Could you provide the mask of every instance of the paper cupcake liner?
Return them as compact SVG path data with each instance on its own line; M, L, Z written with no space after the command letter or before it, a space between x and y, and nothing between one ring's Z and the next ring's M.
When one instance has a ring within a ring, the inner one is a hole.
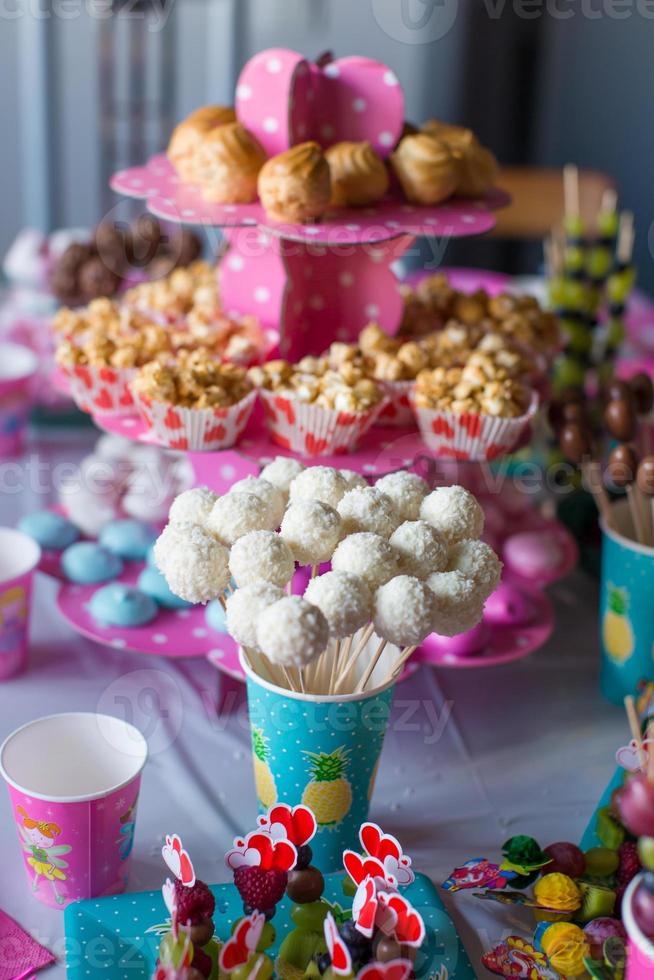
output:
M97 367L86 365L60 366L61 373L67 378L71 396L82 411L92 414L113 415L135 415L136 408L130 387L130 383L136 374L136 369L130 368Z
M237 442L248 422L256 400L256 391L252 391L240 401L230 407L201 409L180 407L151 399L138 393L134 396L137 409L146 425L156 436L160 444L168 448L196 452L221 450L229 448Z
M387 403L379 414L375 424L382 426L393 426L416 429L416 419L411 404L411 393L415 382L408 380L399 381L377 381L387 395Z
M387 402L384 398L373 409L362 413L351 413L328 409L262 389L260 390L267 426L272 440L284 448L305 456L322 456L348 452L355 448L359 440L375 422Z
M534 392L529 409L525 415L510 419L474 413L456 414L450 411L418 407L413 402L413 409L423 439L427 446L441 457L471 461L492 460L504 455L515 449L528 428L538 408L539 396Z

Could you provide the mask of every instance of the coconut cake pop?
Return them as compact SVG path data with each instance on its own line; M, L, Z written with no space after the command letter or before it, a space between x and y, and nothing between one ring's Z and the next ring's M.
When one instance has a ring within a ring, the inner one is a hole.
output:
M229 493L217 499L207 519L207 528L223 545L230 546L243 535L254 530L274 530L268 508L261 498L251 493Z
M347 536L338 545L332 557L332 569L340 571L350 572L362 578L370 589L374 590L399 573L400 555L381 535L368 532L362 532Z
M318 500L336 509L339 502L348 489L346 481L339 471L333 468L324 466L314 466L304 469L291 483L289 489L289 498L292 503L301 499Z
M277 586L265 581L259 581L239 588L226 599L226 624L228 631L235 641L247 649L259 651L256 628L258 619L262 612L284 596L283 590Z
M398 526L388 541L398 552L400 556L400 570L403 574L423 579L430 573L445 570L448 558L448 551L446 543L440 533L424 520L406 521Z
M299 596L284 596L264 610L258 617L256 635L258 648L267 656L271 662L286 667L291 666L304 667L322 653L326 646L329 638L329 629L327 621L320 609Z
M456 571L475 584L480 599L485 600L498 586L501 578L502 564L492 548L485 541L465 539L452 546L449 553L447 564L447 571Z
M481 620L483 613L483 601L480 597L474 582L457 571L435 572L424 581L434 595L434 612L432 624L433 631L443 636L453 636L471 629Z
M464 539L478 539L484 531L484 513L474 495L460 485L436 488L423 499L420 509L420 517L439 531L450 546Z
M223 593L229 581L229 551L207 531L195 524L168 524L154 544L154 558L156 566L164 576L169 587L174 594L192 603L203 603Z
M260 498L265 504L267 513L266 520L272 529L279 528L286 504L285 494L264 478L248 476L234 484L230 489L230 494L237 493L250 493Z
M305 599L320 609L327 620L330 636L338 639L351 636L368 623L371 617L372 595L364 580L358 576L349 572L334 570L314 578L310 581L305 592Z
M347 490L351 490L357 488L364 488L369 485L366 479L361 475L350 469L340 469L338 471L345 481Z
M392 500L399 518L404 521L412 521L417 520L420 514L420 508L422 501L429 492L428 484L420 477L414 473L402 470L382 477L375 482L375 488L387 495Z
M356 488L345 493L337 505L337 510L341 517L344 533L349 534L361 532L370 532L379 534L388 539L400 522L391 498L386 495L375 487L364 488Z
M215 493L206 487L198 487L185 491L177 496L170 507L169 516L169 521L176 524L193 523L204 526L218 497Z
M317 565L330 560L341 536L341 518L333 507L314 499L298 499L290 503L284 515L281 525L281 536L290 549L295 560L301 565Z
M391 579L375 591L373 602L373 621L376 634L383 639L400 647L416 645L422 642L433 630L434 600L433 593L426 584L413 576L401 575Z
M260 474L261 478L266 480L275 486L284 493L287 499L291 482L305 469L304 465L298 460L291 457L278 456L265 466L264 466Z
M260 530L249 532L238 539L232 546L229 557L229 569L236 583L239 587L263 580L278 586L285 586L292 578L295 568L294 557L284 539L273 531Z

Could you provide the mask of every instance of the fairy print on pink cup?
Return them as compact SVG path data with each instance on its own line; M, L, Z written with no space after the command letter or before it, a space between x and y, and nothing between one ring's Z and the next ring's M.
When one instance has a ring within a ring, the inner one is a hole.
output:
M9 528L0 528L0 681L5 681L22 672L27 667L29 621L34 573L41 558L41 550L34 540L22 532Z
M7 784L30 889L35 898L55 908L63 908L73 901L121 893L127 883L141 773L147 759L147 743L137 728L117 718L90 712L53 715L32 721L9 735L0 748L0 771Z
M39 368L38 359L34 352L26 347L15 343L3 342L0 346L0 458L18 455L23 448L29 413L34 397L34 380Z

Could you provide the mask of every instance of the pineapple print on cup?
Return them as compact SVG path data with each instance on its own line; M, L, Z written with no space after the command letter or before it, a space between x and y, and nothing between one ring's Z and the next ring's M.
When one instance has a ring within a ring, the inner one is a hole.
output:
M258 799L263 808L267 810L277 802L277 789L273 774L268 763L268 739L261 728L253 726L252 731L253 762L256 791Z
M634 651L635 643L633 629L628 615L629 597L627 590L608 583L608 596L607 607L603 617L602 630L603 643L606 652L615 662L622 663L631 657Z
M335 827L346 817L352 805L353 797L351 785L346 776L349 763L349 752L342 745L331 753L315 753L304 750L309 762L309 773L313 779L305 786L301 802L312 810L321 829Z

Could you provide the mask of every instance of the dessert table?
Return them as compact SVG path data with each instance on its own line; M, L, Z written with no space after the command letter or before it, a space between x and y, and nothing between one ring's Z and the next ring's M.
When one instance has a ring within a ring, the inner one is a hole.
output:
M597 585L582 572L576 572L552 588L558 626L554 638L536 654L511 665L463 671L438 671L425 667L398 688L372 805L372 818L401 839L414 864L440 884L456 865L478 855L496 859L503 841L514 834L531 834L544 846L556 840L578 840L613 770L615 749L627 739L624 711L603 701L598 686ZM244 830L244 815L256 813L245 702L237 687L219 693L220 676L207 660L174 661L100 647L73 632L55 610L56 582L39 575L33 611L30 671L0 686L0 741L18 726L38 716L69 710L99 710L134 722L149 739L150 759L145 771L137 821L130 890L160 887L162 830L181 832L202 877L211 883L228 879L222 856L234 836ZM20 461L0 463L0 525L13 526L21 515L54 501L53 487L67 468L89 451L95 432L59 433L33 441ZM58 963L42 974L49 978L64 978L63 913L41 905L30 896L5 791L0 794L0 906L57 955ZM444 895L473 963L525 913L479 902L469 891ZM491 976L478 965L478 976ZM220 696L225 710L216 710Z

